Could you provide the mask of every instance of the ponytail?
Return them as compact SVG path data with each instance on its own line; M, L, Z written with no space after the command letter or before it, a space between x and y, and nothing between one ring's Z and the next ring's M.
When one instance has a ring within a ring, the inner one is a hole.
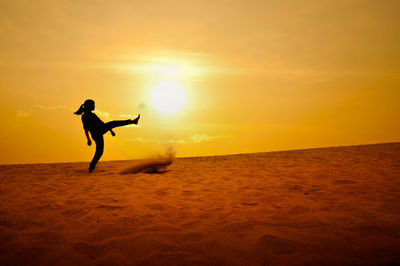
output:
M84 105L83 103L80 107L74 114L78 115L82 115L82 114L84 111Z
M94 110L94 108L95 102L93 100L89 99L87 99L74 114L79 115L81 115L86 112L92 112L90 111Z

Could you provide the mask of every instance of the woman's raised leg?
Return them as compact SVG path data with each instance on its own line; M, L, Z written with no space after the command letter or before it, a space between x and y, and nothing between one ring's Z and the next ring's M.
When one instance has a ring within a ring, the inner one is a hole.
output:
M112 129L116 127L119 127L128 125L133 124L137 124L139 119L140 119L140 114L136 119L120 120L111 121L104 124L104 128L103 132L104 132L103 134Z

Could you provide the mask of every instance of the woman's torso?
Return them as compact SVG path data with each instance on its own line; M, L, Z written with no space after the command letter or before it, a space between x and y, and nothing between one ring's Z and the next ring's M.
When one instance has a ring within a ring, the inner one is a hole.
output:
M82 115L82 119L83 127L89 131L91 133L92 137L100 135L102 135L102 134L104 123L97 115L91 112L89 113L85 113Z

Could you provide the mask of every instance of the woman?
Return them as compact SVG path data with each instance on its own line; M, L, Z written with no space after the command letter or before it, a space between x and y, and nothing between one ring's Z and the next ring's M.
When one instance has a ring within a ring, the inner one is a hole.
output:
M83 126L87 140L87 144L91 147L92 142L88 133L89 131L96 144L96 150L93 158L90 164L89 168L89 172L92 172L103 153L104 147L104 142L103 135L109 131L114 137L115 135L112 129L118 127L133 124L137 124L140 118L140 114L133 120L130 119L126 120L121 120L104 123L97 115L91 112L95 109L95 103L93 100L87 99L74 114L78 115L82 115L82 120Z

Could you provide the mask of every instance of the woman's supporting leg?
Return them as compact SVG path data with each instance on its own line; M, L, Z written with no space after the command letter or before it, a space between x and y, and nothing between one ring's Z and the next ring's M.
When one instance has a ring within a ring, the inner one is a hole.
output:
M94 140L96 144L96 150L93 158L90 164L89 169L90 172L94 170L97 163L101 157L103 153L104 149L104 141L103 136L98 137L94 138Z

